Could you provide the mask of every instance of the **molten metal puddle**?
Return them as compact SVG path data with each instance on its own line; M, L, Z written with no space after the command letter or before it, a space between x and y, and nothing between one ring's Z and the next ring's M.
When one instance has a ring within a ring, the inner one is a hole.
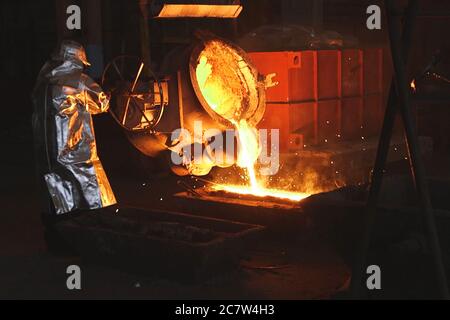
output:
M299 202L311 196L311 194L293 192L275 189L268 189L260 187L256 188L252 188L248 186L226 185L216 185L211 188L215 191L223 191L234 194L254 196L263 198L268 197L276 198L293 201L294 202Z

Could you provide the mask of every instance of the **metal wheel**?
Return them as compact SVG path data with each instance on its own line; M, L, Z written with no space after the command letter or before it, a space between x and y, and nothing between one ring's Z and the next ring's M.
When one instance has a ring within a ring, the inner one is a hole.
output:
M164 112L165 104L166 106L163 89L161 82L153 72L145 66L139 57L133 56L125 55L114 58L105 68L102 78L102 86L105 91L111 93L110 114L121 127L128 131L147 131L151 132L159 123Z

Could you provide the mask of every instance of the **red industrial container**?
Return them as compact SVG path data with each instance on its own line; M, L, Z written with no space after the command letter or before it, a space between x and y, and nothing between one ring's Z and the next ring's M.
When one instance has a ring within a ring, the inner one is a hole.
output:
M281 152L287 152L299 149L300 144L309 146L347 140L357 140L378 134L382 120L384 107L383 80L383 50L379 48L367 49L315 50L280 52L253 52L249 53L251 59L262 74L276 73L274 80L279 82L278 86L267 89L266 95L267 103L267 109L261 128L280 128Z
M280 85L267 89L266 96L268 102L275 103L283 103L291 101L292 99L289 86L291 74L300 68L301 54L300 52L291 52L288 51L284 52L258 52L250 53L250 57L260 73L267 75L273 73L277 73L276 80Z
M279 129L280 133L279 135L280 139L280 151L285 153L289 151L290 127L289 123L290 119L290 115L289 104L268 104L266 107L266 111L264 116L262 120L259 125L259 129Z

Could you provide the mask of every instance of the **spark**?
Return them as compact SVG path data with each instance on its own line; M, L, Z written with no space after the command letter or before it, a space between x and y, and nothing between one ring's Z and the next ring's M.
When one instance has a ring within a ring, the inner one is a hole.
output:
M410 84L410 86L414 93L417 91L416 82L416 81L417 80L413 79Z

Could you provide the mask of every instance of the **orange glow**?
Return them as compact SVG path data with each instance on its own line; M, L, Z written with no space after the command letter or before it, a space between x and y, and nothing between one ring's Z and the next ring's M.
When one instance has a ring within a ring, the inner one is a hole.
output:
M242 119L242 113L245 112L245 106L257 104L258 95L257 90L257 80L251 70L246 66L238 52L232 48L219 41L210 41L203 50L198 61L196 68L196 80L203 97L208 105L214 112L230 122L234 121L236 122Z
M244 8L240 5L215 5L193 4L164 4L161 10L157 16L157 18L237 18Z
M416 83L415 79L413 79L410 85L412 90L413 90L414 94L417 90Z
M239 144L238 155L238 159L237 163L239 167L247 169L247 177L250 183L250 187L252 191L257 192L260 188L257 180L254 166L260 154L259 137L256 129L249 126L245 120L241 120L239 123L235 123Z
M298 202L310 196L310 194L273 189L266 188L265 184L257 175L255 166L261 152L261 148L259 136L257 129L251 125L242 116L246 98L251 97L256 88L252 88L248 85L244 87L242 79L233 69L235 65L232 60L240 58L221 49L217 43L212 42L201 54L196 69L197 82L201 92L205 100L214 112L231 123L235 127L239 146L237 158L237 166L246 170L245 183L241 185L216 184L212 189L216 191L223 191L236 194L247 195L252 195L258 197L270 197L288 200ZM250 77L250 75L243 73L243 77ZM238 68L244 73L246 68ZM223 56L216 56L223 52Z
M266 188L257 177L255 167L256 163L261 151L260 143L256 128L252 128L245 120L241 120L239 123L235 123L239 144L237 165L242 168L246 169L246 179L249 184L240 186L236 185L227 185L219 184L212 187L216 191L223 191L236 194L245 195L250 195L263 198L264 197L270 197L288 200L298 202L310 196L310 194L273 189Z
M230 120L235 118L240 110L240 107L242 98L242 94L239 89L241 83L239 79L231 73L229 74L224 72L222 73L223 77L214 76L213 71L213 67L206 56L202 56L196 70L197 82L206 101L211 108L218 114L224 118Z
M227 185L217 185L213 186L213 190L218 191L225 191L231 193L245 195L250 195L258 197L270 197L288 200L296 202L299 202L304 199L310 196L312 194L293 192L275 189L269 189L260 187L255 190L247 186Z

